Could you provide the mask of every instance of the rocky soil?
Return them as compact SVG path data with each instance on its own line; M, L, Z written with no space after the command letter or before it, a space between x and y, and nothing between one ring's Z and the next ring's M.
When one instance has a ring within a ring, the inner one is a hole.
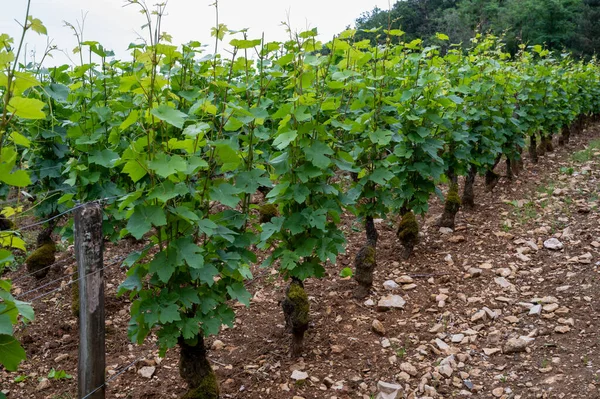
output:
M253 295L251 308L236 307L236 325L207 341L211 348L209 355L221 383L223 398L345 399L350 398L600 398L600 348L598 291L600 287L600 127L593 127L573 139L569 145L543 157L537 165L526 162L524 171L511 182L504 178L493 193L483 194L483 186L477 185L477 208L459 212L455 231L434 226L443 206L433 199L429 215L421 221L421 241L408 261L398 259L401 248L395 237L395 218L375 221L380 234L374 288L367 300L353 300L354 281L339 276L341 269L352 266L353 257L364 239L360 227L347 215L344 227L349 235L347 253L334 265L329 265L327 278L305 282L311 305L311 325L305 339L304 355L294 360L288 354L289 342L279 304L286 286L273 271L256 269L256 278L247 285ZM0 388L11 398L76 398L77 340L77 321L70 313L70 286L60 291L34 302L36 321L19 332L28 352L28 360L17 373L0 372ZM138 347L127 341L128 298L116 298L116 288L125 275L117 266L106 269L107 293L107 378L113 378L107 386L107 398L176 398L186 390L178 376L176 350L161 360L152 341ZM72 253L68 251L42 284L70 273ZM16 281L17 293L33 289L36 283L29 277ZM125 246L108 248L106 256L109 260L133 249ZM50 369L64 370L74 378L48 379Z

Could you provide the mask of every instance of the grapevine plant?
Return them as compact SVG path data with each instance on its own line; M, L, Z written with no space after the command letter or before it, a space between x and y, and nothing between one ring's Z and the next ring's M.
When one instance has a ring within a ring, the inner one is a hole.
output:
M131 59L118 60L98 42L84 40L83 24L73 27L79 64L72 68L18 65L23 38L16 47L8 36L0 35L0 180L3 199L25 189L42 201L37 212L43 217L86 201L104 199L105 236L112 240L144 240L148 245L133 253L123 262L128 272L118 291L132 300L128 337L139 344L155 333L161 356L170 348L180 348L180 374L190 387L186 398L218 398L220 389L206 357L205 338L233 322L232 300L249 306L251 297L245 287L260 250L263 267L274 267L288 283L282 305L288 330L292 333L292 355L303 353L303 337L309 326L309 289L311 279L325 276L345 247L346 238L341 223L344 212L355 215L366 231L366 242L354 249L358 297L368 295L377 258L375 218L398 217L398 237L408 258L420 235L416 216L426 214L432 194L442 195L448 182L441 226L453 228L459 205L474 206L473 182L478 174L486 175L490 190L499 178L493 170L503 158L516 173L528 140L532 160L550 147L551 136L561 133L561 143L600 112L600 67L595 59L585 62L524 45L513 59L504 51L502 38L478 34L467 52L446 43L448 36L437 34L440 45L424 47L419 39L404 43L401 30L387 30L380 45L356 40L356 32L349 29L327 43L318 42L316 29L294 34L285 42L269 42L263 38L253 38L247 30L231 31L216 18L210 51L196 40L176 47L161 27L165 4L149 8L142 1L128 0L146 16L147 41L130 45ZM15 370L25 353L13 335L16 322L33 320L31 306L13 299L10 280L0 281L0 361L6 369ZM13 251L28 250L14 225L22 203L2 208L0 266L13 262ZM22 31L46 32L40 21L27 15ZM232 51L228 57L219 56L219 47L228 35ZM467 184L461 199L458 194L458 179L463 175ZM69 236L68 222L62 232Z

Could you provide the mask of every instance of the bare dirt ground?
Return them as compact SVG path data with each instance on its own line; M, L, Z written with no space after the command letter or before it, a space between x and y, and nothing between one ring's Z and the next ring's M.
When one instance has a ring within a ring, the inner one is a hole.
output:
M311 305L311 324L307 333L303 358L293 359L288 355L289 341L279 304L286 284L269 271L256 270L257 277L248 286L254 297L250 308L235 307L237 318L234 328L225 329L219 336L208 339L209 355L221 384L222 398L328 398L376 398L379 380L399 385L398 398L600 398L600 350L598 290L600 286L600 127L596 126L573 138L570 144L542 157L536 166L526 161L523 173L512 181L502 180L493 193L484 193L481 183L476 186L476 209L458 212L456 230L448 233L434 226L443 206L434 198L429 215L421 220L421 241L408 261L399 260L400 246L395 236L395 219L376 221L380 236L373 293L365 301L352 298L353 281L339 277L340 269L352 266L353 257L363 241L363 232L354 230L352 217L346 217L344 227L349 236L347 252L328 268L328 277L305 282ZM25 398L71 399L76 396L78 328L70 309L71 286L35 301L36 320L18 333L29 355L17 374L0 371L0 390L8 391L8 399ZM107 378L113 378L107 386L107 398L155 399L177 398L186 391L177 369L177 351L170 351L165 359L158 358L156 346L151 340L140 347L127 341L128 297L116 298L116 290L125 273L118 265L105 269L107 329ZM72 267L72 249L59 254L61 260L41 283L28 276L15 282L17 295L64 276L65 283ZM384 295L400 295L407 302L403 309L380 312L376 304ZM106 262L134 249L126 244L106 248ZM74 378L44 381L51 369L64 370ZM551 250L543 246L550 237L559 240L563 249ZM59 286L60 282L25 296L30 299ZM140 374L144 367L155 367L150 379ZM393 279L399 287L389 290L382 283ZM27 272L20 270L6 275L16 279ZM294 371L303 378L296 380L291 378Z

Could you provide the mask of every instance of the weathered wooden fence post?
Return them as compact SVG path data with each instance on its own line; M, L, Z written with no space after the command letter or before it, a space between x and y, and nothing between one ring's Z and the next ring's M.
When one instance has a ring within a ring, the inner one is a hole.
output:
M78 397L89 399L105 399L105 326L104 303L103 256L102 210L99 204L87 204L76 210L74 219L75 223L75 251L79 278L79 300L80 304L79 321L79 332Z

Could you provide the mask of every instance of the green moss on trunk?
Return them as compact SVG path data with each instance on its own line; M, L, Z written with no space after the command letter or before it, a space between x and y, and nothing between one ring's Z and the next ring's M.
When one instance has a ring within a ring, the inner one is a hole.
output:
M49 270L49 266L55 262L56 245L51 241L44 244L39 247L26 259L27 271L35 276L38 279L44 278L47 274Z
M461 204L461 200L458 194L458 184L454 183L450 183L450 187L445 200L444 211L442 215L438 224L441 228L442 227L454 228L455 224L455 216L460 208Z
M303 348L303 342L304 334L308 328L310 304L309 304L308 297L300 280L293 278L292 279L286 291L286 295L282 303L282 308L284 313L286 324L286 330L292 334L292 339L291 352L292 356L296 357L301 355Z
M276 205L272 204L264 204L259 207L259 216L260 214L259 221L261 223L266 223L270 222L272 218L278 216L278 210Z
M179 366L180 376L185 380L188 385L189 391L181 398L186 399L219 399L220 396L218 382L206 355L206 351L203 336L197 336L196 343L190 343L180 338L178 344L180 348L180 357Z
M415 216L413 212L406 212L403 216L398 229L397 235L405 250L401 257L406 260L412 253L414 246L418 243L419 239L419 227Z

